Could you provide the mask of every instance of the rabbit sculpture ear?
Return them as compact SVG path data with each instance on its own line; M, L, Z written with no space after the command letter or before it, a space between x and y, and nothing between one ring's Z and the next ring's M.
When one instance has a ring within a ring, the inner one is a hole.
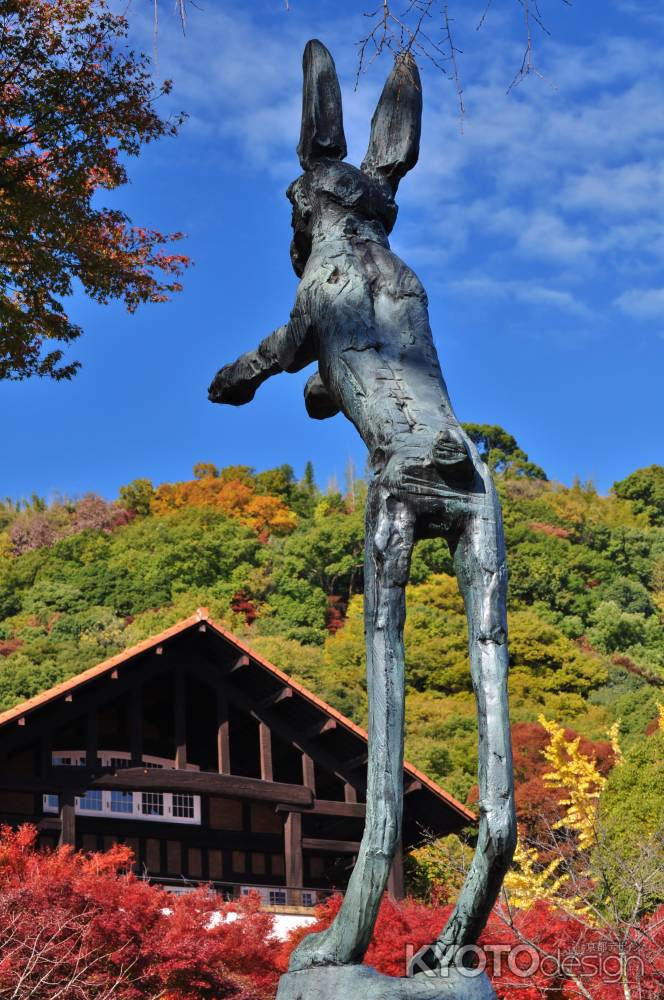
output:
M369 146L361 167L362 171L373 176L386 178L395 192L402 177L415 166L419 155L422 107L422 95L420 75L414 59L409 52L398 56L385 85L372 119Z
M346 141L344 136L341 93L334 62L327 48L315 38L307 43L303 57L303 68L304 76L301 132L297 152L303 169L309 169L318 158L343 159L347 153Z

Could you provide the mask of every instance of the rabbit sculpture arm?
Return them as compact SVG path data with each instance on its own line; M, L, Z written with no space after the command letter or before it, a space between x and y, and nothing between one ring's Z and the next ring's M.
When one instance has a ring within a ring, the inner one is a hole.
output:
M310 326L306 318L296 306L288 322L263 339L256 350L245 353L234 362L221 368L213 380L208 391L209 401L234 405L242 405L251 401L260 385L272 376L282 372L297 372L315 360Z
M479 736L479 826L477 851L450 920L422 962L426 967L448 965L460 948L476 942L495 900L515 846L516 830L507 692L506 569L500 506L489 472L452 410L430 328L426 295L416 275L391 250L387 239L397 217L394 199L401 178L418 160L422 88L412 56L398 55L373 116L368 150L360 169L342 161L346 154L340 91L333 60L326 48L315 39L305 47L302 127L298 153L304 173L287 190L293 206L292 262L302 280L291 322L218 374L209 391L211 400L237 404L249 401L262 381L280 371L294 371L317 359L319 368L306 385L305 400L309 414L320 419L341 411L356 427L368 448L371 473L366 510L365 563L365 618L369 737L365 832L340 912L328 930L305 937L291 955L290 970L363 961L401 834L403 797L404 647L405 592L414 542L419 537L444 536L450 547L467 614L470 669L477 703Z

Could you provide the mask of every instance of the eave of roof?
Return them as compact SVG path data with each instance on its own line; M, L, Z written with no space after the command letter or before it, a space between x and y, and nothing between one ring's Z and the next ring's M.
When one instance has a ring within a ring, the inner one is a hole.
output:
M203 622L210 626L214 631L315 707L332 718L363 741L368 743L368 733L334 708L277 667L210 617L207 608L199 608L196 613L155 635L27 700L0 714L0 727L19 720L32 712L119 667L126 664L138 655L151 650L168 640ZM409 762L404 761L404 770L471 823L478 819L474 813Z
M197 613L153 636L146 639L102 662L82 672L71 677L0 714L0 727L20 718L64 695L128 662L141 653L146 652L190 628L205 619L201 609Z

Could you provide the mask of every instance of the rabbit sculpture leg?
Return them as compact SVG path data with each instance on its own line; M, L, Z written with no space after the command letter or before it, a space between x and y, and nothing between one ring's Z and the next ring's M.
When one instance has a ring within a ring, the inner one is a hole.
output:
M500 506L489 471L470 444L476 469L484 485L479 506L463 519L457 539L448 537L454 554L454 566L466 609L471 673L477 708L478 738L479 831L475 854L457 902L448 922L428 956L420 955L420 962L433 968L452 964L458 948L475 943L481 933L510 863L516 844L516 824L512 759L508 704L508 658L506 614L507 576Z
M343 911L327 931L306 938L291 956L290 972L316 965L360 962L368 947L401 832L403 789L404 667L403 629L405 616L405 588L408 578L414 537L415 515L408 505L395 498L378 482L374 480L369 489L366 512L365 575L365 623L369 717L369 754L365 828L361 845L343 902Z
M365 619L369 722L369 760L365 832L343 904L333 924L325 932L305 938L291 955L290 970L360 962L367 950L400 835L403 802L404 648L405 591L416 537L444 536L450 545L467 614L471 673L478 709L480 820L477 851L453 913L437 942L419 959L428 968L451 963L458 948L475 942L484 925L514 851L516 829L507 695L506 574L500 507L489 472L459 424L450 403L429 326L426 294L415 274L391 252L387 238L396 218L395 194L400 178L417 162L422 94L416 67L410 56L397 59L373 117L369 149L360 170L342 161L346 153L339 87L331 55L315 40L305 48L302 130L298 152L305 173L288 189L293 208L292 262L301 281L291 318L253 350L219 372L210 387L210 400L237 405L249 402L262 381L281 371L295 372L316 361L319 367L304 389L308 413L319 420L341 412L356 426L367 446L373 475L367 500L365 559Z
M507 694L508 667L505 604L507 580L499 505L488 470L468 441L484 489L467 498L452 494L436 503L398 499L379 479L372 482L367 500L365 570L365 623L370 747L365 832L340 912L328 930L305 938L291 956L290 972L314 965L359 963L366 952L400 835L402 813L404 676L403 626L405 617L405 589L415 533L423 518L431 525L428 532L446 536L454 553L454 563L467 614L471 672L477 707L479 735L479 835L475 856L456 905L444 931L427 953L419 953L415 972L451 964L458 949L478 939L514 851L516 829ZM444 524L436 531L434 524L437 517Z

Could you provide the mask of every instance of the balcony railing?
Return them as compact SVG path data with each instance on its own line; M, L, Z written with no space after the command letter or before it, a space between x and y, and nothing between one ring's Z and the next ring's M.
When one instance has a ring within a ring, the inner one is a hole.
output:
M204 886L208 886L228 901L256 892L260 895L262 904L267 908L292 907L312 908L331 896L338 894L343 895L343 890L329 887L297 887L250 885L238 882L200 879L183 876L179 878L168 876L150 874L147 878L152 883L158 884L171 891L185 893Z

